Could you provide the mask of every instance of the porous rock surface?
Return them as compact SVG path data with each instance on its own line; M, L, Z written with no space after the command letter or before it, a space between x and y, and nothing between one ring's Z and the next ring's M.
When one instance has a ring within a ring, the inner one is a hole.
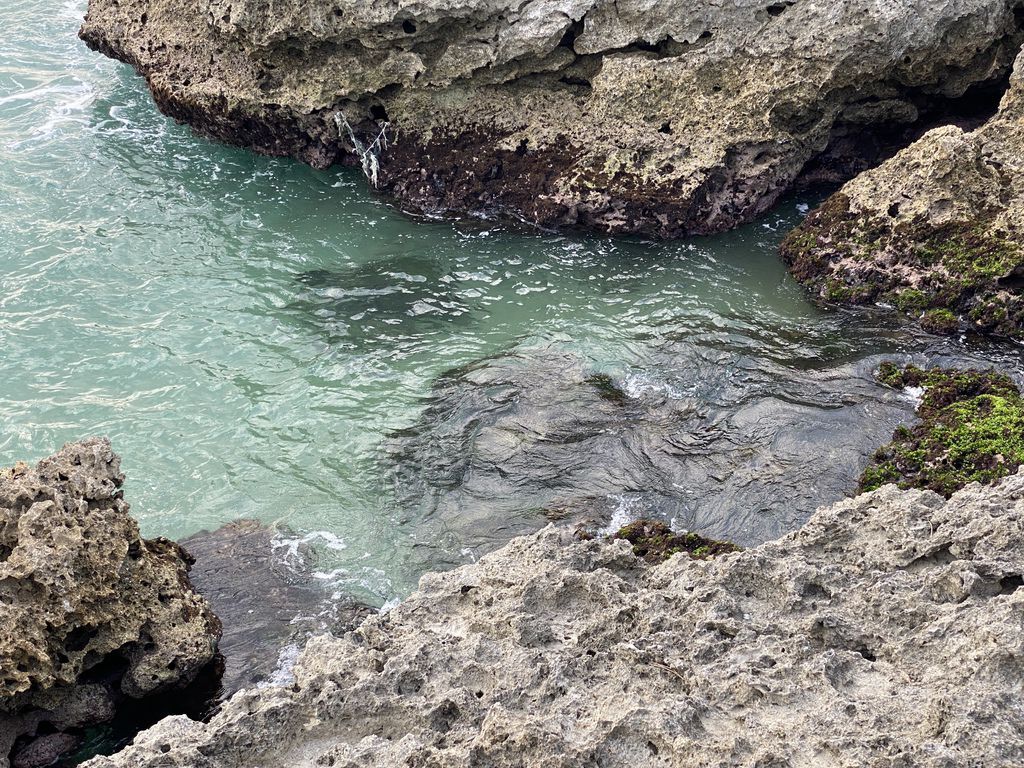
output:
M886 488L819 510L800 531L756 548L700 562L679 554L658 567L637 561L625 541L579 541L555 527L518 539L470 566L422 578L419 591L387 614L373 616L346 637L313 640L297 665L295 685L240 693L206 725L180 717L163 720L117 756L90 761L90 768L219 768L271 766L720 766L982 766L997 768L1024 765L1024 712L1019 708L1024 664L1024 476L1016 475L993 487L970 486L946 501L934 493Z
M361 163L380 188L418 211L501 212L544 226L568 225L667 236L723 230L763 212L803 175L848 177L880 152L871 131L892 132L945 112L976 83L991 83L1006 75L1020 42L1019 0L907 0L903 2L808 0L614 0L473 0L92 0L80 35L91 47L129 63L144 75L160 109L209 136L269 154L296 157L322 169L336 162Z
M125 477L108 440L96 438L70 444L33 467L23 463L0 471L0 743L0 764L6 761L10 740L46 722L56 729L110 719L114 703L98 680L87 681L82 677L101 664L120 675L120 693L136 698L188 683L212 660L222 628L206 602L192 590L188 579L189 555L168 539L143 540L120 489Z
M848 183L787 238L782 251L797 277L826 299L859 303L886 302L906 311L936 330L954 331L963 326L1018 338L1024 335L1024 78L1024 53L1020 55L997 115L972 132L953 125L935 129L885 163Z

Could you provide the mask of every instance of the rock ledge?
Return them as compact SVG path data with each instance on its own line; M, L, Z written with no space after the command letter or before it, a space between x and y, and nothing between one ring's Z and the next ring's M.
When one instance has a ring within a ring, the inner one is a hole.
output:
M734 765L783 766L1018 766L1024 763L1024 717L1019 706L1024 660L1024 473L992 487L970 486L946 501L934 493L887 487L818 511L800 531L756 548L701 561L678 555L655 567L636 560L625 541L579 541L555 527L518 539L472 565L423 578L418 591L388 614L371 617L346 637L314 639L296 666L294 685L239 693L208 725L177 717L162 721L118 755L89 762L90 768L223 768L265 766L679 766Z

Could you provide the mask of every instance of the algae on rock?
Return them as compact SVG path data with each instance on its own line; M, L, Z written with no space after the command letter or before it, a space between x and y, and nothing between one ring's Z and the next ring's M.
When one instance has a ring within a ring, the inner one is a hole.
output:
M935 129L890 160L851 181L816 210L784 242L781 251L795 277L825 300L858 304L883 302L920 319L927 331L950 333L964 327L1015 338L1024 338L1024 84L1024 57L1021 53L997 115L973 132L953 125Z
M683 553L692 558L701 559L740 550L736 545L729 542L710 539L693 532L676 533L665 522L650 520L637 520L616 531L612 538L626 540L632 545L634 555L652 564L663 562L676 554Z
M1004 374L971 370L921 369L911 365L902 370L892 363L883 365L879 372L879 381L895 388L913 387L923 390L921 403L916 412L922 421L914 427L899 426L891 443L879 449L860 481L861 491L873 490L887 483L896 483L902 488L925 488L948 497L971 482L991 483L1015 472L1024 462L1024 401L1017 386Z

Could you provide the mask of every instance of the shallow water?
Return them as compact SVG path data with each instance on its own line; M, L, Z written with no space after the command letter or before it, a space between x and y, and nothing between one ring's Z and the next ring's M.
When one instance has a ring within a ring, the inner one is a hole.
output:
M1016 348L977 351L913 335L895 319L875 312L832 312L814 308L774 255L778 240L812 200L790 200L760 223L720 237L665 244L514 232L485 223L414 222L373 197L354 171L320 171L208 143L156 113L142 81L127 68L88 51L75 37L84 1L5 0L0 13L0 303L0 464L45 456L67 441L93 434L110 435L128 474L126 493L146 534L179 537L241 517L283 522L318 548L324 580L379 604L407 591L429 560L409 555L420 518L405 508L389 470L388 435L417 425L439 374L509 350L554 345L634 388L669 387L728 410L716 397L739 353L748 367L763 361L781 398L790 376L843 366L867 383L873 356L927 349L939 360L988 355L1018 375L1022 365ZM666 345L686 342L691 349L736 353L707 359L705 367L664 372ZM809 403L826 418L834 403Z

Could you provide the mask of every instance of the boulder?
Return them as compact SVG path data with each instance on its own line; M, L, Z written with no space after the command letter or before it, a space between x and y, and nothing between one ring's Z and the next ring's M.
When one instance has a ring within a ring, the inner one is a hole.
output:
M616 0L479 0L464 3L430 0L91 0L81 36L89 46L130 64L144 76L160 109L203 134L272 155L294 157L321 168L340 162L361 166L373 185L416 211L499 213L544 226L580 226L608 232L673 236L720 231L756 217L803 178L847 178L908 139L905 131L960 109L977 110L978 91L1004 81L1020 42L1023 22L1016 0L910 0L903 2L807 0Z
M4 720L0 760L6 759L14 739L30 737L42 725L59 731L110 719L116 697L140 698L189 684L214 658L222 627L206 601L193 591L188 576L191 557L168 539L143 539L123 497L120 461L106 439L93 439L71 444L33 467L22 463L0 471L0 719ZM33 764L68 740L48 739L45 743L19 752L21 764Z
M816 210L783 242L782 253L795 276L823 300L851 303L882 303L891 305L920 320L926 329L947 334L969 329L1020 339L1024 337L1024 58L1022 52L997 114L974 131L951 125L935 129L885 163L851 181Z

